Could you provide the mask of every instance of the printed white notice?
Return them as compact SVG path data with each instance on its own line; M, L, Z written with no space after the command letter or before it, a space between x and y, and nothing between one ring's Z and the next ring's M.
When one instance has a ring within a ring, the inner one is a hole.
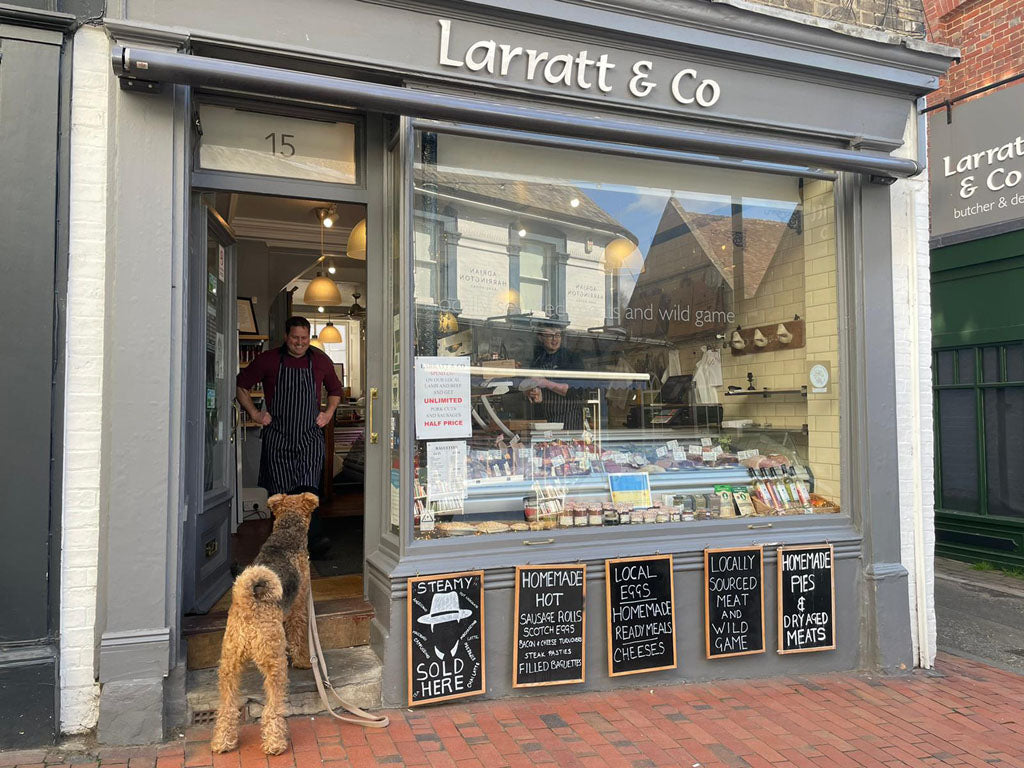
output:
M447 357L426 356L415 358L416 426L416 438L423 439L468 437L472 435L470 391L470 361L468 357Z
M466 495L467 475L467 441L439 441L427 443L427 457L428 499L453 498L464 499Z

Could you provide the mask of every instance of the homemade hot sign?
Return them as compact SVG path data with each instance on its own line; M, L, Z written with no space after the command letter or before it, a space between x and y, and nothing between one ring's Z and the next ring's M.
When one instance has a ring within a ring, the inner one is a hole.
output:
M516 575L513 674L513 687L541 686L585 682L585 565L542 565L538 566L517 566Z
M709 549L704 552L705 580L706 655L708 659L760 653L764 652L765 646L763 620L763 553L760 546L731 549Z
M657 556L606 560L608 651L609 677L676 668L673 566L671 555Z
M485 691L483 571L466 572L409 578L407 603L409 694L409 706L480 694Z
M778 549L779 632L778 653L783 654L836 649L835 622L834 552L832 545L811 546L783 547Z

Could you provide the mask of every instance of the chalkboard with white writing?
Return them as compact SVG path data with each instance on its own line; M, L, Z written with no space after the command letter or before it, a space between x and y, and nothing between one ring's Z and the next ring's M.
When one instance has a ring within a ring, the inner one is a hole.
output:
M516 575L513 671L513 687L542 686L585 682L585 565L543 565L539 566L517 566Z
M778 653L782 654L829 650L836 649L835 617L834 551L832 545L784 547L778 548L778 590L779 594Z
M409 706L481 694L485 691L484 624L484 609L483 570L409 578L407 602Z
M606 560L608 655L609 677L677 668L675 633L673 563L671 555Z
M709 659L761 653L765 650L764 624L763 557L762 548L758 546L730 549L709 549L704 552L705 574L705 601L706 655Z

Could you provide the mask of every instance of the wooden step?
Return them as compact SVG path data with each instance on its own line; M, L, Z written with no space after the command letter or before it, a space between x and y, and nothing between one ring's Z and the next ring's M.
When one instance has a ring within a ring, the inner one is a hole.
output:
M374 615L372 606L362 598L361 576L343 576L312 580L319 638L325 651L366 645L369 641L370 625ZM187 616L183 618L182 633L186 641L188 670L211 669L218 665L230 600L230 592L209 613L202 616Z
M356 706L366 709L375 709L381 707L381 689L382 667L375 653L367 646L325 650L325 656L332 683L340 696ZM188 672L187 689L188 722L193 725L206 725L212 723L218 708L217 669L201 669ZM289 693L285 703L285 716L318 714L326 711L317 691L312 671L289 668ZM264 698L262 678L253 665L249 663L241 681L240 694L243 721L255 721L262 712ZM331 705L337 710L337 702L332 696Z

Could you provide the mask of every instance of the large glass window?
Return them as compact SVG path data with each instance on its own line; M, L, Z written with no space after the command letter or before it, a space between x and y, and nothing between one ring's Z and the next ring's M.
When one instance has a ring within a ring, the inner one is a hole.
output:
M519 145L443 134L419 133L414 166L415 428L415 536L423 538L612 525L693 525L712 518L824 514L840 510L839 345L834 197L831 182Z
M976 346L942 350L934 353L937 467L936 502L941 510L1019 518L1024 517L1024 469L1019 458L1024 450L1024 343Z

